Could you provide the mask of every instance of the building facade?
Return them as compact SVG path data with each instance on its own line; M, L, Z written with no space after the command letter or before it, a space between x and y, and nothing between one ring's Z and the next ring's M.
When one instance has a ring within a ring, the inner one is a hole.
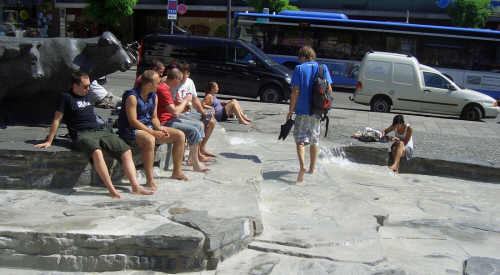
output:
M0 22L7 24L8 28L24 32L24 36L55 36L88 37L96 36L104 30L102 26L96 25L84 14L83 9L86 5L85 0L0 0ZM362 19L442 25L450 25L450 19L447 14L447 9L453 0L409 0L405 1L397 0L290 0L290 4L297 6L302 10L336 12L343 13L354 19ZM194 34L214 36L226 36L226 10L227 0L179 0L178 2L184 4L188 7L185 15L179 15L176 24ZM167 8L168 0L139 0L131 17L123 19L119 29L110 30L118 34L123 41L139 40L145 35L155 32L169 32L171 23L167 20ZM492 29L500 29L500 0L491 0L491 5L494 11L486 27ZM232 0L232 12L243 11L254 11L248 5L246 0Z
M46 37L59 35L59 21L58 10L55 8L53 0L0 0L0 24L2 27L0 30L0 35L10 35L36 37Z

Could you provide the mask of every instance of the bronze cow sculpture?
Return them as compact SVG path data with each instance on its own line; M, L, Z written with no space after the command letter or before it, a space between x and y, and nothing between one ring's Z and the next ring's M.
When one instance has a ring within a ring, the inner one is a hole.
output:
M117 71L127 71L133 63L133 58L128 51L123 48L119 40L111 32L105 32L99 37L85 39L67 38L26 38L0 37L0 113L0 124L5 123L45 123L50 121L55 108L55 103L60 93L70 90L71 86L71 73L76 70L80 70L89 74L92 80Z

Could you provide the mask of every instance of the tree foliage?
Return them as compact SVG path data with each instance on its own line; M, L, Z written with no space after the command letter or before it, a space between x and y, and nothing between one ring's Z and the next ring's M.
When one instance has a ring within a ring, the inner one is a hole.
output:
M269 8L270 13L274 12L279 13L280 11L287 10L299 10L296 6L290 5L289 4L289 0L248 0L248 4L253 7L254 7L257 12L262 12L264 7L265 8Z
M137 0L86 0L89 4L84 10L85 14L90 18L96 21L97 23L109 26L117 27L120 25L120 21L122 17L129 16L133 14L133 9L137 3Z
M489 16L491 13L490 0L454 0L454 2L449 8L448 13L451 18L454 25L459 27L480 28L485 26Z

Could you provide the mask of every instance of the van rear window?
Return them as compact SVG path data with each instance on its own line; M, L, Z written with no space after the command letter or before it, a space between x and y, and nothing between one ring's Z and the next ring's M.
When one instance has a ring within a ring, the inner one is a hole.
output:
M366 63L365 76L367 79L378 80L386 80L387 77L389 73L391 67L391 63L382 61L369 61Z

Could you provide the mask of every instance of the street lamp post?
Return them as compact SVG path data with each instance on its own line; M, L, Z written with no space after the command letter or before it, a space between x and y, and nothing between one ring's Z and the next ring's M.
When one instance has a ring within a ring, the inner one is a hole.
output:
M232 11L231 4L231 0L227 0L227 38L230 39L231 39L231 9Z

